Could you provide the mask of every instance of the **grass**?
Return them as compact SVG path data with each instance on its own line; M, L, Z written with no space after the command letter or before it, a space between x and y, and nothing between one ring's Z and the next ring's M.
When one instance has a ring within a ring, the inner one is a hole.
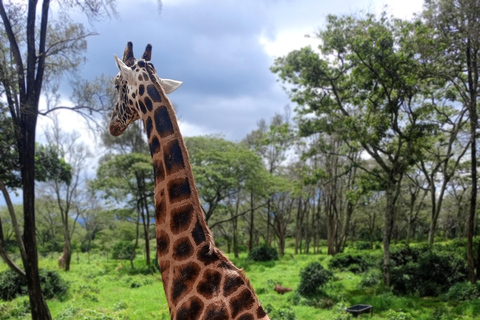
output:
M480 301L455 302L442 300L438 298L421 298L413 296L397 296L378 286L360 290L358 286L363 276L347 272L335 272L335 279L325 289L323 295L308 299L302 297L295 291L300 281L299 272L309 264L316 261L327 267L330 257L324 254L317 255L305 254L293 256L288 250L286 255L276 262L254 262L246 259L246 252L238 258L230 257L234 263L245 270L263 306L270 311L273 320L348 319L343 310L347 306L360 303L374 305L374 314L370 319L386 319L390 320L413 319L435 320L454 319L480 319ZM144 260L138 257L135 261L136 269L132 270L128 262L119 272L114 269L121 263L113 260L107 260L105 256L93 255L89 264L86 254L80 254L78 262L76 255L72 258L71 272L61 272L61 276L69 283L69 294L62 299L50 299L48 303L53 319L65 320L70 319L170 319L160 274L142 274L146 269ZM0 319L27 319L31 317L25 312L26 298L22 297L10 302L0 302ZM56 255L40 259L40 268L57 270ZM280 283L285 287L292 287L294 291L281 295L272 290L276 283ZM7 268L5 264L0 263L0 272Z

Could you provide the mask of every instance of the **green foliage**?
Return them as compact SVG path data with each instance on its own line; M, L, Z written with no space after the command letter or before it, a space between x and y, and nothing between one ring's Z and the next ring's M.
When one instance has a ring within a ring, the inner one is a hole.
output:
M51 144L44 146L45 145L36 144L35 151L35 166L36 180L41 181L60 181L69 185L72 178L72 166L65 161L63 153L59 147Z
M27 295L27 286L25 280L23 279L10 269L0 273L0 298L4 300L12 300L18 296ZM66 295L68 288L67 283L62 279L57 271L40 269L39 273L42 291L46 299L57 298L62 298Z
M353 318L353 316L349 313L345 312L345 308L349 307L347 306L344 301L340 302L333 307L333 315L328 319L333 320L348 320Z
M332 258L329 262L329 269L339 269L343 271L350 271L356 274L364 272L370 269L370 268L378 266L380 262L378 257L376 255L366 254L353 254L341 253L332 257Z
M130 260L134 258L136 253L135 252L135 244L129 241L119 241L113 246L112 251L113 259L123 259Z
M41 269L39 273L42 291L46 299L58 298L63 298L66 294L68 290L68 286L67 282L63 280L58 272L51 270Z
M447 291L453 285L458 282L465 281L468 275L468 271L466 262L464 258L450 251L444 250L445 251L434 250L428 246L411 248L405 247L393 251L391 257L392 264L391 269L391 283L395 292L401 294L416 294L420 296L436 296Z
M444 296L445 300L461 301L478 299L480 296L480 284L472 284L469 282L458 282L453 285Z
M366 272L362 275L362 278L358 286L360 289L364 289L373 287L381 283L382 283L383 278L383 274L380 270L375 268L371 268Z
M267 261L278 260L278 252L275 248L266 246L261 246L254 248L250 251L248 255L248 259L250 259L254 261L263 261L263 262Z
M390 310L386 312L386 316L385 314L387 320L411 320L412 318L410 314L408 313L401 312L397 312L392 310Z
M15 137L14 126L11 117L7 116L8 110L1 102L0 105L0 154L2 155L0 159L0 178L6 186L12 188L21 187L20 166L17 146L17 142Z
M7 301L13 299L18 296L25 295L27 292L26 282L14 272L10 270L0 273L0 298Z
M307 297L317 295L323 287L333 278L333 273L326 269L318 262L314 262L309 264L305 269L301 270L300 275L301 280L298 288L298 292L302 295Z
M356 241L354 247L355 245L355 249L360 250L368 250L372 249L371 244L370 242L364 241Z
M288 320L297 320L297 319L294 312L291 307L292 306L286 305L284 305L278 308L275 308L272 304L268 304L264 306L264 311L268 314L271 319Z
M30 311L30 306L28 297L24 296L16 299L10 302L6 302L0 301L0 319L20 319L27 315Z

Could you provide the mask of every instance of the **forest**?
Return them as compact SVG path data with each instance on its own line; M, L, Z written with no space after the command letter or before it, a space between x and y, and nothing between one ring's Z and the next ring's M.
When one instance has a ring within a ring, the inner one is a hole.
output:
M344 309L355 304L373 305L372 319L478 319L480 292L480 262L477 158L479 73L480 67L480 1L470 0L426 0L422 11L409 21L385 14L328 15L323 27L311 36L319 39L318 48L306 47L276 58L270 69L287 92L292 102L270 119L258 119L257 128L238 141L230 141L220 134L184 137L205 219L219 248L239 267L244 269L271 319L349 319ZM78 69L89 33L80 24L68 21L55 30L47 27L48 0L37 31L31 5L0 2L3 32L0 36L0 189L7 205L0 209L0 319L120 319L169 318L158 268L155 234L154 176L150 152L142 122L135 122L121 137L111 137L107 125L117 96L111 75L76 83L73 89L75 106L71 109L97 125L91 127L100 138L93 144L84 143L77 132L64 132L55 113L60 109L54 76ZM98 6L81 6L82 2L70 2L92 17L114 11L113 1L98 2ZM51 116L51 124L45 131L46 142L35 141L36 117ZM21 188L24 203L12 204L11 197ZM41 90L48 97L47 109L39 109ZM272 289L279 284L292 290L280 296ZM159 300L147 306L146 301L157 295ZM34 21L24 27L18 21ZM35 52L46 52L34 59Z

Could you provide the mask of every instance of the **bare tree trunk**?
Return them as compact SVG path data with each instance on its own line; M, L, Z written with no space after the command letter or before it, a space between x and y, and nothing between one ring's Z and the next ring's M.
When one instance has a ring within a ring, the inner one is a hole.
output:
M477 94L478 74L477 57L478 53L472 44L470 38L467 38L467 44L466 53L468 70L469 96L470 101L468 106L469 110L470 122L471 162L471 190L469 214L468 218L467 241L467 255L470 283L475 284L477 280L477 274L474 272L477 266L477 272L480 272L480 265L475 266L475 262L473 248L474 226L476 209L477 187L477 158L476 139L478 122L477 105ZM470 23L471 21L466 22Z
M250 213L250 224L249 235L248 250L251 251L253 247L253 243L254 239L253 240L254 230L254 206L255 208L254 195L252 191L250 194L250 204L251 208Z
M26 275L32 319L47 320L52 318L41 289L38 267L38 260L36 240L35 201L35 132L37 116L36 110L33 106L33 100L28 103L26 102L22 105L27 105L30 112L25 112L22 116L22 135L23 139L19 139L19 154L21 163L21 167L23 191L24 217L24 227L23 240L25 248L26 257L22 257ZM30 4L29 9L34 5Z

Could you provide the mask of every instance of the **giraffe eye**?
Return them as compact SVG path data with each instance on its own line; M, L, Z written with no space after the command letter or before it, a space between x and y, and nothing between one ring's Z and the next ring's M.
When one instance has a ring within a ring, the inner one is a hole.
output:
M118 92L119 88L119 85L117 84L116 83L115 88Z

